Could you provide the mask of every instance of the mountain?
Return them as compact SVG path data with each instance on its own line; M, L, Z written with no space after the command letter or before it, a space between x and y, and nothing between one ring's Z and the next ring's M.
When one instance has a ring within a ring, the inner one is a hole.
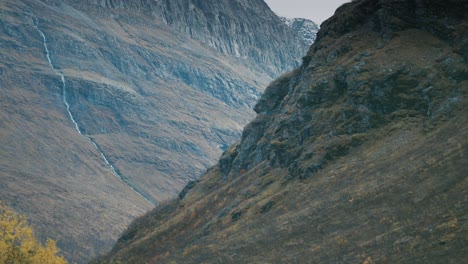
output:
M2 0L0 4L0 104L0 200L28 218L42 240L48 237L55 239L69 261L80 263L107 250L132 219L145 213L157 203L175 197L189 181L195 179L215 162L224 149L240 138L241 128L255 116L251 109L268 83L281 73L297 66L308 47L260 0L174 0L105 1L83 0Z
M244 128L241 141L225 151L219 162L197 181L188 184L177 200L164 204L131 224L109 254L96 261L100 263L252 263L462 263L467 259L468 225L468 180L467 176L468 134L468 5L467 1L357 0L340 7L332 17L322 24L316 40L305 57L301 66L270 84L255 107L257 118Z
M293 29L303 40L303 41L309 45L312 45L316 38L316 35L319 29L319 27L317 24L310 20L302 18L291 18L281 17L281 20L287 25Z

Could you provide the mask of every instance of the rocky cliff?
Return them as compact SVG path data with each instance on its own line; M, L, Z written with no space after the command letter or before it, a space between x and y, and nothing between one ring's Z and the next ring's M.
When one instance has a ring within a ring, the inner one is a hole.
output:
M319 29L319 27L317 24L310 20L302 18L289 18L281 17L281 20L287 25L295 31L303 40L303 41L309 45L312 45L316 38L316 35Z
M163 0L147 0L135 1L113 0L106 1L90 0L68 0L67 2L78 9L90 12L102 12L110 16L109 9L122 15L127 12L137 11L149 17L155 18L167 25L174 28L206 46L225 54L251 62L256 66L262 65L261 70L275 77L291 69L291 65L295 64L291 57L300 59L300 54L309 44L299 40L297 35L281 23L281 19L272 12L263 0L238 0L234 1L206 0L177 0L173 1ZM59 3L62 1L50 0L44 1L53 4Z
M239 139L241 129L253 116L252 107L267 84L282 71L293 68L305 53L306 47L297 35L281 22L262 1L65 1L8 0L0 2L0 103L0 200L26 216L36 228L41 239L48 236L56 240L69 260L81 262L108 248L132 219L148 210L156 203L176 196L189 180L195 179L210 166L231 143Z
M315 41L300 67L276 80L268 87L255 108L258 117L244 129L241 141L225 152L217 165L210 169L201 179L186 186L179 199L161 206L133 223L121 237L112 251L97 262L150 263L201 263L205 262L238 263L457 263L466 260L468 184L466 157L468 153L467 99L468 85L468 5L467 1L359 0L341 6L334 16L323 23Z

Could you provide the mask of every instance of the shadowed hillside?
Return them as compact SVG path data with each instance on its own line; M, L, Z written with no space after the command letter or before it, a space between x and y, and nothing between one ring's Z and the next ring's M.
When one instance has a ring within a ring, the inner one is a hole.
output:
M256 106L257 118L244 128L241 141L225 152L219 162L196 182L188 184L178 199L161 206L131 224L110 253L95 262L104 263L295 263L462 263L467 259L468 203L468 125L467 99L468 85L468 5L466 1L358 0L340 7L332 18L323 23L317 37L300 67L271 83Z

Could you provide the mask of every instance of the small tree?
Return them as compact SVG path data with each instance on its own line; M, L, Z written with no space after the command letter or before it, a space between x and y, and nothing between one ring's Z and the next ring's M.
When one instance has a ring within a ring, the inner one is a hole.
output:
M54 241L49 239L44 246L36 239L31 228L26 221L24 216L17 214L5 206L0 201L0 264L14 264L18 263L25 264L63 264L67 263L63 257L57 256L58 250Z

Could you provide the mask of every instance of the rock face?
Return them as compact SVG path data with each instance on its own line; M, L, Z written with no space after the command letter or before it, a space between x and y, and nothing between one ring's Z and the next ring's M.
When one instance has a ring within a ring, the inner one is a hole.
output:
M281 20L287 25L293 29L303 40L303 41L309 45L312 45L316 38L316 35L319 29L319 27L317 24L310 20L302 18L288 18L282 17Z
M108 249L130 220L150 209L153 204L175 197L189 181L196 178L211 165L229 145L239 139L242 127L254 117L252 108L266 85L277 75L298 65L307 48L298 36L270 11L263 1L246 0L224 1L125 1L30 0L16 1L6 0L0 2L0 103L0 200L26 216L36 228L40 238L50 237L57 240L68 260L82 262Z
M335 16L323 23L315 41L300 67L276 80L268 87L255 108L258 117L244 129L241 141L225 152L219 162L195 183L191 183L178 200L162 206L131 224L111 252L100 260L128 263L200 263L217 261L221 263L417 263L462 262L468 257L465 252L468 227L466 206L468 185L466 156L468 152L468 113L467 109L468 75L468 4L464 1L361 0L346 4L338 9Z
M161 0L148 0L136 1L114 0L105 1L89 0L68 0L73 6L90 11L95 8L107 10L111 9L119 13L133 11L137 11L147 16L159 19L165 24L187 35L197 41L224 54L239 58L251 62L256 66L261 65L261 71L265 71L273 76L277 76L291 69L291 65L295 65L291 58L300 59L301 53L309 44L298 40L297 35L281 23L281 19L272 12L263 0L241 0L231 1L209 0L177 0L173 1ZM60 3L60 1L48 0L44 2Z

